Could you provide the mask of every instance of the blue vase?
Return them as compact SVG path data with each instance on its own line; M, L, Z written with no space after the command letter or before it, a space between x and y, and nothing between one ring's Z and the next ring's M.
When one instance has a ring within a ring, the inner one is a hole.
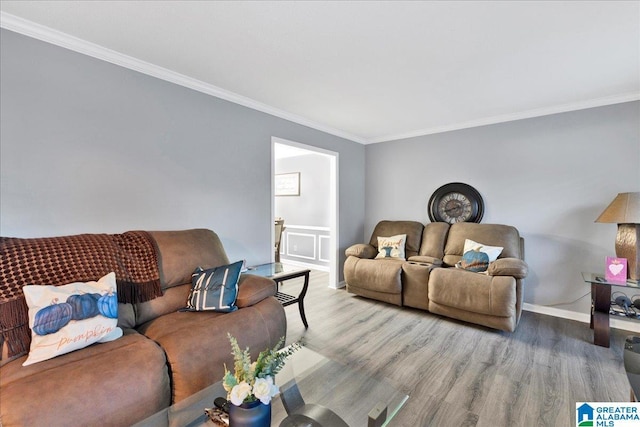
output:
M236 406L230 403L229 410L229 427L270 427L271 423L271 405L265 405L258 401L248 403L244 403L240 406Z

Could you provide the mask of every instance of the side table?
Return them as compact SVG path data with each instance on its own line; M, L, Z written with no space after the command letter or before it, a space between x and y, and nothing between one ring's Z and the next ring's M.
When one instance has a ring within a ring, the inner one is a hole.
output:
M294 268L286 268L279 262L273 262L250 267L243 273L257 275L269 278L275 281L277 285L276 299L284 306L291 305L297 303L301 318L305 328L308 328L304 307L304 298L308 289L310 270L302 268L298 269ZM304 283L300 292L297 296L288 294L280 291L280 285L285 281L299 277L304 277Z
M590 326L594 331L594 344L605 347L610 347L610 315L612 287L640 288L638 281L629 279L626 283L619 283L606 281L604 274L584 273L583 271L582 276L584 281L591 284L591 293L592 301L590 322Z

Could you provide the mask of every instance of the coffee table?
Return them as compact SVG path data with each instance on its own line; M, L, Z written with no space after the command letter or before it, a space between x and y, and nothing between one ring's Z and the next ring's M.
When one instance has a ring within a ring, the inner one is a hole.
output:
M390 426L393 418L408 399L407 395L391 386L386 380L373 377L361 371L331 360L304 346L290 358L276 378L281 393L272 400L272 426L322 426L326 427L347 426L354 427L367 426L371 427ZM167 408L136 424L137 427L161 427L174 426L185 427L214 426L204 412L204 408L214 407L213 402L216 397L227 397L220 381L195 394ZM331 420L323 425L321 420Z
M276 299L284 306L286 306L297 303L302 321L306 329L309 328L305 314L304 305L304 298L308 289L310 269L298 268L286 266L279 262L273 262L250 267L244 273L257 275L269 278L275 281L277 285ZM285 281L299 277L304 277L304 283L300 293L296 296L285 293L280 291L281 284Z

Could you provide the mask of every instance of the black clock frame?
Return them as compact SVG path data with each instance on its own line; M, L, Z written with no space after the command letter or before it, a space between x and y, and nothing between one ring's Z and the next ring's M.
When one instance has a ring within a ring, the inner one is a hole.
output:
M428 214L431 222L445 222L438 211L438 207L440 200L450 193L462 193L471 202L472 208L472 212L470 218L465 222L473 222L480 223L484 213L484 202L479 192L474 188L467 184L457 182L446 184L438 188L431 196L428 203Z

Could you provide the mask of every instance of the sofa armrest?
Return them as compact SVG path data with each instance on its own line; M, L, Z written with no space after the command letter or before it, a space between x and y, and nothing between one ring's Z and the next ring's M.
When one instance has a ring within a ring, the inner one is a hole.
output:
M418 256L420 255L416 256L409 257L408 261L431 264L435 266L439 266L442 265L443 261L441 259L429 256Z
M238 292L236 300L236 305L240 308L252 306L265 299L276 294L277 289L276 284L273 280L264 277L251 274L241 274L238 284Z
M528 266L526 262L520 259L514 258L502 258L490 263L487 272L488 276L511 276L517 279L522 279L526 277L528 273Z
M368 244L356 244L346 249L345 254L347 256L354 256L358 258L367 259L371 259L375 257L379 252L372 246Z

